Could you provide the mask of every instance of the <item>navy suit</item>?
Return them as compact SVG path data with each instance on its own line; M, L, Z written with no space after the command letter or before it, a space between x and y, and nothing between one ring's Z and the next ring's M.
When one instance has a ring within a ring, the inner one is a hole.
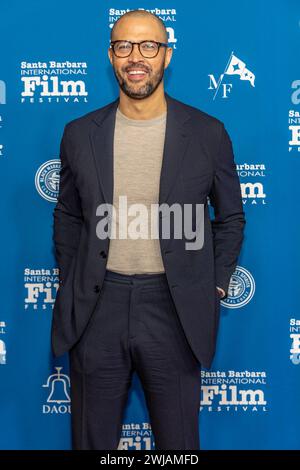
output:
M220 287L228 294L229 283L236 266L243 239L245 221L239 180L236 170L231 140L222 122L196 108L183 103L165 94L167 105L166 133L160 183L159 204L205 204L204 223L204 247L199 250L185 250L185 243L191 240L171 238L159 240L169 290L189 346L200 364L209 369L214 358L220 311L220 301L216 286ZM87 328L103 289L109 245L109 238L102 240L96 236L96 225L100 218L96 214L96 207L102 203L113 203L113 143L115 116L119 99L70 122L65 127L60 150L61 165L59 197L54 212L54 238L57 260L60 272L60 283L55 302L52 325L52 347L54 355L58 356L72 349L80 340ZM208 198L214 209L214 220L210 219L208 208Z
M208 195L215 212L215 220L210 220L207 205L205 213L205 241L203 249L197 251L185 250L184 244L187 240L160 239L161 252L169 284L182 325L192 348L201 363L209 369L213 358L219 319L219 304L216 286L223 288L227 295L230 278L235 269L242 242L245 220L241 197L240 185L234 161L231 141L221 121L173 98L165 93L168 108L165 143L160 185L159 203L207 203ZM109 239L101 240L96 236L96 207L103 202L113 203L113 139L115 115L120 98L110 104L66 124L61 144L61 157L60 190L57 204L54 210L54 238L57 260L60 271L60 286L57 294L53 315L52 343L54 355L58 356L68 351L81 335L97 302L105 273Z

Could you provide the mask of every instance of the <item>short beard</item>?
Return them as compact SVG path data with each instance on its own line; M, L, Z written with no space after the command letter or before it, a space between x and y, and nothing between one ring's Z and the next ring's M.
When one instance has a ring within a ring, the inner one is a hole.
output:
M145 85L135 91L116 71L114 67L114 73L117 80L122 91L129 97L133 99L144 99L151 95L157 88L162 80L164 75L164 64L163 64L159 71L155 74L153 78L148 80Z

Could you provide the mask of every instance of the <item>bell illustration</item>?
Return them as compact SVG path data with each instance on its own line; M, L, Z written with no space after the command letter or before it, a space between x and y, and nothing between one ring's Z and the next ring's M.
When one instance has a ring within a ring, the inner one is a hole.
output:
M50 393L48 397L47 402L54 403L66 403L70 402L70 398L67 387L70 386L70 381L68 376L60 372L63 367L56 367L57 373L49 376L47 383L42 386L45 387L49 387L51 386Z

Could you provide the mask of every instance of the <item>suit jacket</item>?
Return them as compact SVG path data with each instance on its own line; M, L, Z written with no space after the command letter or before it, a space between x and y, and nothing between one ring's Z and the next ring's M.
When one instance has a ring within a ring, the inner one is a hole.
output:
M185 243L190 240L174 238L159 238L161 253L169 287L186 337L196 357L204 367L209 368L214 357L220 312L220 300L216 286L223 288L227 297L230 279L236 266L244 235L245 215L243 209L239 179L236 170L231 140L221 121L198 109L177 100L165 93L167 104L167 116L165 142L160 179L159 204L204 204L204 247L199 250L185 250ZM71 121L65 125L60 147L61 165L59 195L54 211L54 227L53 236L60 275L60 281L53 312L51 336L53 354L58 357L74 346L83 333L92 315L101 292L105 272L110 239L99 239L96 234L96 226L99 221L96 211L97 205L105 203L113 204L113 141L116 110L119 102L119 97L112 103ZM209 216L208 199L214 210L214 219Z

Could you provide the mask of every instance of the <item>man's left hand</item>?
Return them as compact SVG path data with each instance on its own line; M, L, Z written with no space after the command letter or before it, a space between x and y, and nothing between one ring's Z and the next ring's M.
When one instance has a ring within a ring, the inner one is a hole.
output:
M224 290L222 288L218 287L216 287L220 296L221 300L226 295Z

